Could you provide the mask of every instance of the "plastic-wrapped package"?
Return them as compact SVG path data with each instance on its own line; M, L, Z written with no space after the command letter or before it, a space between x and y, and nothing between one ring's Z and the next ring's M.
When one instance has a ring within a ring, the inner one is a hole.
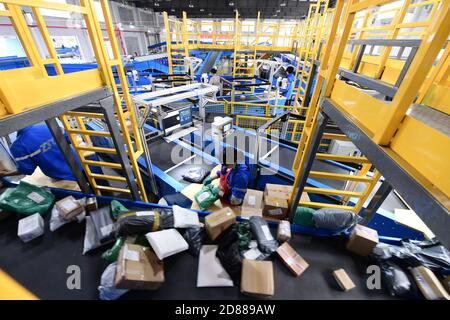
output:
M102 258L106 260L107 261L112 262L117 261L120 251L122 247L125 242L125 237L119 237L116 241L112 248L109 249L102 254Z
M7 188L0 196L0 208L9 211L15 212L20 214L29 215L36 213L42 214L46 213L55 201L55 196L50 192L43 188L21 181L20 180L19 186L12 188Z
M70 220L67 220L62 217L61 216L57 207L55 205L52 209L51 213L50 224L50 229L53 233L55 231L64 225L73 221L78 221L79 223L85 219L86 215L86 211L84 210L78 215ZM82 201L85 198L78 200L82 205Z
M199 254L205 238L206 237L206 233L203 227L196 227L194 228L188 228L182 231L181 233L184 239L185 239L189 246L189 253L194 256L197 257Z
M28 242L44 234L44 221L42 217L39 213L34 214L21 219L18 224L18 235L21 240L25 242Z
M102 207L97 210L90 213L93 222L100 242L104 243L114 239L114 223L110 215L111 209L108 205L107 207Z
M174 218L173 211L174 210L166 208L168 209L157 209L157 212L158 210L160 216L159 229L163 230L168 229L174 228Z
M95 227L90 216L87 216L85 220L86 220L86 228L84 242L83 254L85 254L92 250L96 249L102 245L99 240L96 232Z
M209 175L209 172L204 169L200 167L192 167L194 168L189 168L187 173L183 174L182 176L184 180L193 183L202 183L205 177Z
M115 221L121 213L125 213L130 211L118 201L116 200L112 200L110 204L111 208L111 214L114 219Z
M250 242L248 246L249 248L248 250L242 253L242 255L245 259L262 261L263 260L264 260L270 256L270 254L264 253L263 253L258 249L258 245L257 241L254 240L250 241Z
M315 210L307 207L299 206L296 211L293 220L293 224L309 227L315 227L314 219L313 218Z
M264 253L271 254L277 250L278 246L278 242L274 238L266 221L261 217L257 216L253 216L249 219L251 231L253 235L256 239L258 243L259 250Z
M234 227L238 235L239 241L239 248L241 252L248 249L249 248L249 244L251 240L251 236L250 225L248 221L242 221L237 223L233 226Z
M210 184L210 185L203 186L201 190L194 195L194 198L201 210L205 210L206 209L212 205L219 199L219 189L215 187Z
M382 274L381 275L384 288L393 296L403 297L409 299L421 299L421 295L416 285L411 276L407 273L399 266L393 262L389 261L379 261L378 264L380 266Z
M200 224L197 212L184 208L174 205L173 208L173 212L174 222L173 226L176 228L193 228L198 227L201 225Z
M326 208L322 208L314 212L313 216L315 227L324 229L333 230L344 230L357 224L362 218L356 215L349 211L338 209Z
M233 228L229 228L224 234L222 234L218 241L218 248L216 254L216 256L233 281L235 285L238 285L240 282L242 266L242 259L239 248L239 238L237 232Z
M156 211L140 211L134 212L123 213L119 215L115 224L116 237L122 236L135 235L145 234L152 231L157 231L160 226L160 214Z
M102 300L116 300L129 291L128 289L118 289L114 287L115 276L117 268L117 262L113 262L107 267L102 274L101 279L100 286L98 287L99 293L99 298Z

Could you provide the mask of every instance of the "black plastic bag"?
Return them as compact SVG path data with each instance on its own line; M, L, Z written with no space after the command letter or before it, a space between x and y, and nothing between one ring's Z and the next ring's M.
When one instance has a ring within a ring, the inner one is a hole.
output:
M160 222L159 229L161 229L161 230L174 228L174 218L172 209L158 209L157 211L159 212L160 216Z
M183 229L185 230L181 233L183 237L189 245L189 253L196 257L199 256L199 253L203 244L206 234L204 228L199 227L197 228L191 228Z
M115 232L114 231L114 222L111 217L111 210L110 206L106 206L92 212L90 214L93 223L100 242L102 244L109 241L114 239Z
M225 269L233 281L235 285L239 285L241 279L242 261L243 260L240 254L239 247L239 238L237 232L233 228L229 228L218 240L218 247L216 255L224 269Z
M356 215L349 211L339 209L327 208L321 208L323 209L316 210L313 214L313 218L316 228L320 228L330 230L343 230L353 226L359 222L362 218Z
M386 261L393 261L404 268L422 266L426 267L433 271L442 275L442 276L446 276L450 274L450 252L437 241L430 241L414 242L410 240L403 240L400 246L381 244L377 245L373 253L376 258Z
M182 175L183 179L186 181L193 183L202 183L205 177L209 175L209 172L204 169L205 168L197 167L192 167L194 168L189 168L188 172Z
M119 215L115 224L115 229L116 237L134 235L146 234L146 233L159 230L160 224L160 216L159 212L155 211L141 211L139 212L135 212L123 213Z
M263 253L271 254L276 251L278 247L278 243L273 236L267 223L262 217L256 216L251 216L249 219L250 226L253 236L256 240L258 242L258 246L259 250Z
M391 261L379 261L378 264L381 270L381 277L383 286L392 296L396 296L408 299L418 300L423 298L415 282L409 272L405 272L400 266L395 263Z

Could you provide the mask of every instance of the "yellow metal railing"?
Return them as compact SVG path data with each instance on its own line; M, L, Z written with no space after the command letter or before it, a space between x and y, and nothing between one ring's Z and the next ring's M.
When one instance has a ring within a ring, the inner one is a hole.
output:
M38 0L34 1L24 0L1 0L0 4L4 5L1 15L9 18L30 63L30 67L0 71L0 115L20 113L28 109L38 107L107 86L111 91L114 102L117 119L126 147L130 164L142 199L147 202L147 197L140 172L138 167L137 160L143 153L143 148L131 98L128 90L126 76L122 63L107 0L101 0L100 3L108 38L110 42L113 56L110 58L105 45L104 36L94 6L93 0L80 0L80 5L71 5ZM59 10L79 14L84 19L93 51L95 55L98 68L89 70L65 74L58 59L57 54L50 37L46 23L41 13L41 8ZM88 167L85 153L91 146L90 136L94 133L87 131L83 123L84 115L79 114L74 116L76 125L75 129L70 126L66 115L62 115L61 119L68 133L73 146L87 175L94 192L99 195L104 188L96 183L96 179ZM38 52L36 42L31 33L24 17L22 6L30 8L50 57L42 58ZM56 76L49 76L45 68L48 64L54 65ZM120 83L116 85L112 68L116 68ZM114 191L129 193L127 188ZM97 163L93 165L102 166L106 163ZM115 164L118 169L122 169L120 164ZM95 148L89 150L95 153Z

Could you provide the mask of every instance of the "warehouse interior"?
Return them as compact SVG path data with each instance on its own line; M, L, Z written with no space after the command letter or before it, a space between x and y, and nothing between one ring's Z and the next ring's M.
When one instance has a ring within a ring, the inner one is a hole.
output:
M0 300L91 300L268 300L450 300L450 165L450 1L442 0L183 0L0 0L0 255Z

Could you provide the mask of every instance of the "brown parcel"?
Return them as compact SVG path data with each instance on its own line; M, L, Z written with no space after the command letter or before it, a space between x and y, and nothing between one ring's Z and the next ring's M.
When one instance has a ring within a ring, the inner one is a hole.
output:
M250 295L258 297L269 297L274 295L274 290L273 265L271 261L260 261L244 259L242 264L241 283L241 292L244 294Z
M288 210L288 204L287 200L280 198L266 196L264 201L264 205L263 214L268 217L278 219L283 219L287 216Z
M422 266L411 269L411 272L420 290L427 300L450 300L450 297L443 286L438 279L431 270Z
M378 244L378 234L376 230L360 225L356 225L351 234L347 243L346 248L350 251L362 256L367 256L372 252L374 247Z
M289 200L293 187L291 186L275 184L266 184L264 193L264 197L272 197L279 198L287 200Z
M340 269L333 271L333 273L332 273L335 279L341 288L342 290L346 292L355 288L355 285L348 275L345 271L344 269Z
M98 210L98 208L97 199L94 197L90 197L92 198L87 198L86 205L86 209L89 211L94 211Z
M277 239L280 243L281 242L289 241L291 237L291 226L289 221L287 220L281 220L278 225L277 232Z
M84 209L82 205L72 196L68 196L68 197L58 201L55 205L59 211L60 216L67 220L71 219L83 212Z
M263 207L263 198L264 194L262 191L250 189L249 190L248 188L243 201L242 207L258 208L262 209Z
M119 255L115 280L115 287L122 289L153 290L158 289L164 281L164 275L163 262L159 260L151 249L146 247L127 243L125 243L121 250Z
M296 276L300 276L309 266L309 265L291 246L286 242L277 249L277 253L284 263Z
M205 217L205 227L208 235L213 241L217 239L221 234L225 230L232 225L236 223L236 217L230 208L224 208L216 212L210 214Z
M248 218L252 216L258 216L262 217L262 212L263 212L261 208L241 207L241 218Z

